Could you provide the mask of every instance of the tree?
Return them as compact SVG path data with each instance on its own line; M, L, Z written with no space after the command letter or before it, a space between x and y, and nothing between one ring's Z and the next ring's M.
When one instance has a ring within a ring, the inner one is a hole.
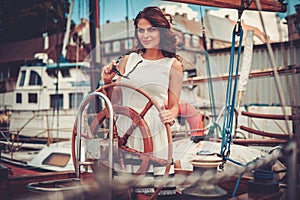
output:
M64 32L66 26L67 16L69 9L69 0L0 0L0 43L3 43L40 37L46 32L50 35L55 33Z

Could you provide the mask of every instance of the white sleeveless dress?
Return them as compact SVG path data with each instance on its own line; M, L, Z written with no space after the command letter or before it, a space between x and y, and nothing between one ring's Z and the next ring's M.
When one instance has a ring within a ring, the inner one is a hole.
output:
M168 97L169 79L171 68L175 58L164 58L157 60L147 60L142 57L141 54L135 53L130 53L125 69L124 75L127 75L129 79L121 78L121 83L125 83L140 88L150 95L160 106L163 106ZM165 125L160 121L159 114L156 108L153 105L144 118L148 125L152 134L153 146L153 155L160 158L167 159L168 153L168 143ZM130 107L137 111L139 113L144 109L146 104L149 100L132 89L123 88L122 89L122 105ZM140 134L132 134L126 145L137 150L143 151L143 142ZM117 121L118 134L123 135L132 122L128 119L120 117ZM165 167L152 166L147 170L155 175L164 175ZM128 165L126 170L135 173L139 166ZM174 174L174 169L172 166L170 174Z

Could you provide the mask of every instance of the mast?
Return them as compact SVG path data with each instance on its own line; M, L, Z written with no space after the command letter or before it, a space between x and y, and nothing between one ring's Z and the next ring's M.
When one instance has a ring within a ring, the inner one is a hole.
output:
M71 0L70 4L68 17L67 22L66 32L65 32L63 44L62 51L62 55L64 59L66 56L67 50L66 48L69 41L70 29L71 25L72 11L73 13L74 0Z
M53 110L53 120L56 112L56 137L59 138L59 73L61 57L61 51L59 47L60 47L60 43L59 34L58 28L57 27L56 38L56 63L55 76L56 80L55 85L55 100ZM59 17L56 18L55 22L58 27L58 21ZM52 141L51 137L50 140L48 137L48 146ZM53 138L53 133L52 136Z
M128 48L129 46L129 9L128 0L126 0L126 28L127 40Z
M89 9L90 13L89 17L90 25L90 42L91 46L90 59L90 86L91 92L95 91L99 85L99 82L101 74L100 70L101 68L101 62L100 49L101 51L100 38L99 11L99 0L89 0ZM96 112L99 112L101 106L100 99L96 97L94 97L94 108L91 103L89 106L88 112L92 113L93 111L91 110L95 109Z
M90 73L91 79L91 91L93 91L97 88L97 84L100 78L100 72L95 69L100 69L100 64L99 60L100 56L100 51L99 34L97 38L97 29L99 32L99 1L97 0L89 0L89 7L90 13L89 17L90 23L90 28L91 58L91 75Z
M96 25L95 23L96 39L96 62L98 63L102 63L101 51L100 36L101 36L100 33L100 19L99 4L99 0L97 0L96 5L96 12L95 17L96 17L95 21Z

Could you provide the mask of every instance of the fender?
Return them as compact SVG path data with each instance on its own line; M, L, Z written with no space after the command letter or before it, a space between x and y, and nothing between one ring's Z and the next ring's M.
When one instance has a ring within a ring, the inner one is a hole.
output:
M199 138L203 138L204 140L204 128L201 115L190 103L184 102L180 102L179 105L178 112L178 116L184 117L187 121L189 125L191 132L191 140L198 140L196 141L202 140Z

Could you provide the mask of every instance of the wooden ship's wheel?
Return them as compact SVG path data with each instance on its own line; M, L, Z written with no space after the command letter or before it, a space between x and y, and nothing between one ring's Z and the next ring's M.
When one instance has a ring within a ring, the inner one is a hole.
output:
M145 174L147 171L151 163L157 164L160 166L166 166L165 175L169 173L170 166L172 162L172 138L170 126L169 124L164 124L167 134L166 136L168 141L168 155L167 159L163 159L153 156L153 142L151 133L148 125L144 118L150 108L154 106L157 111L161 111L160 105L144 91L140 89L127 84L121 83L112 83L96 89L96 92L101 92L107 96L106 91L112 88L116 89L123 87L128 88L134 90L144 96L148 101L141 111L142 112L138 112L132 108L126 106L115 104L113 107L114 116L109 116L108 108L104 108L100 111L94 115L94 117L90 120L89 125L90 133L94 136L101 127L105 121L111 117L124 116L132 120L130 125L129 125L127 130L122 130L124 133L121 137L118 133L117 126L114 119L113 130L113 140L118 142L118 152L119 153L115 154L114 161L119 165L121 169L126 169L126 163L124 162L125 154L130 154L140 158L140 164L136 172L138 174ZM128 139L133 136L135 130L138 130L142 137L143 147L144 145L143 151L139 151L133 148L128 147L127 144ZM76 167L76 152L77 154L76 147L77 127L77 123L75 122L73 130L72 141L72 149L73 163ZM88 137L85 135L81 135L81 137Z

